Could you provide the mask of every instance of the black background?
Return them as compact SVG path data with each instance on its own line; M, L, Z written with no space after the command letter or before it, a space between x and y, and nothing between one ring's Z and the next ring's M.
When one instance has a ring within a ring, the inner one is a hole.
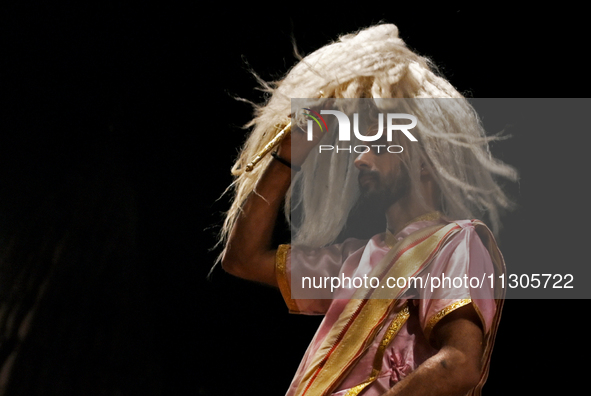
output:
M251 106L234 99L238 96L259 103L265 99L248 70L253 68L264 80L276 80L294 64L291 41L293 35L301 52L307 54L343 34L380 22L396 23L405 42L418 53L431 57L444 76L462 93L477 98L588 97L589 87L586 56L588 35L581 10L552 8L519 10L510 5L491 4L466 6L382 3L335 3L326 8L308 4L280 5L180 2L134 4L127 2L91 4L83 1L76 5L7 4L0 15L3 44L1 51L2 139L3 166L10 166L14 158L37 164L22 173L24 179L67 154L70 166L52 168L68 174L71 164L106 155L126 177L134 191L138 210L138 244L147 293L140 320L152 335L141 347L156 362L145 380L159 383L153 393L213 395L283 395L319 322L319 318L288 315L278 291L234 279L217 267L210 280L205 279L220 249L213 250L223 213L228 207L228 196L218 199L231 180L230 168L246 133L241 126L251 118ZM556 262L556 272L563 272L560 260L589 265L588 255L575 247L588 237L588 165L586 161L586 131L559 131L552 135L519 135L493 147L495 154L519 169L523 181L510 190L521 206L505 218L500 243L510 270L513 261ZM585 300L507 300L484 394L548 394L575 389L575 383L583 383L576 369L588 365L588 343ZM586 279L575 279L575 287L587 288Z

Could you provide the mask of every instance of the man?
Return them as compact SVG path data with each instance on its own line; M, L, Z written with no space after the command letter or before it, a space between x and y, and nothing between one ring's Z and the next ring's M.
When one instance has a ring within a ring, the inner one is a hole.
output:
M440 279L452 273L456 278L491 275L492 280L505 269L490 230L479 221L451 220L473 218L480 208L486 208L494 228L498 227L498 210L511 205L494 180L494 174L516 179L515 170L489 157L486 138L471 107L452 86L430 70L429 62L406 49L394 25L380 25L344 37L306 57L272 90L273 95L251 124L256 126L234 168L236 196L224 226L225 248L222 257L222 268L234 275L280 288L291 312L326 315L304 358L287 395L451 395L478 394L487 376L489 359L502 305L494 288L475 288L469 285L451 288L384 287L388 279L431 276ZM290 98L412 98L402 106L430 117L420 118L418 143L407 144L402 153L392 154L374 148L358 153L332 153L329 159L316 146L322 137L316 127L313 140L300 130L301 123L293 113L294 132L283 141L274 155L266 158L251 172L244 172L246 163L274 136L274 124L285 124L285 114L291 113ZM364 198L383 205L387 229L367 241L351 239L336 243L360 190ZM327 279L361 278L373 274L379 283L368 288L340 285L328 299L293 296L303 277ZM272 234L283 199L302 210L291 245L272 246ZM293 183L301 193L288 194ZM358 175L358 183L351 183L351 175ZM429 100L451 98L451 102Z

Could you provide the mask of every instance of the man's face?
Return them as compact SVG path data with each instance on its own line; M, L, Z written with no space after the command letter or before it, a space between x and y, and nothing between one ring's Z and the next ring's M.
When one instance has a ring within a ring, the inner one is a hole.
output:
M384 146L379 149L379 153L376 147L365 153L360 154L356 159L354 163L359 170L359 178L358 178L363 200L368 204L377 205L383 212L398 200L406 195L410 192L410 178L406 169L402 163L400 154L389 153Z

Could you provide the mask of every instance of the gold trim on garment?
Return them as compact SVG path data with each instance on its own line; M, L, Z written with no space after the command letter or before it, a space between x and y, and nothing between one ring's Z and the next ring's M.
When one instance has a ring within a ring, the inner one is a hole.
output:
M276 265L276 277L279 288L281 293L288 308L290 313L299 313L299 310L295 301L291 296L291 290L289 280L287 277L287 256L290 250L290 244L283 244L278 246L275 265Z
M468 304L472 303L472 299L462 299L451 304L447 306L438 312L429 319L426 326L424 331L426 339L430 341L430 336L433 329L437 323L447 315L457 309Z
M399 331L409 318L410 314L407 301L401 310L392 321L385 333L374 357L373 368L370 377L362 383L350 389L345 396L357 396L360 392L377 379L378 376L381 371L383 361L383 357L385 350L395 337Z

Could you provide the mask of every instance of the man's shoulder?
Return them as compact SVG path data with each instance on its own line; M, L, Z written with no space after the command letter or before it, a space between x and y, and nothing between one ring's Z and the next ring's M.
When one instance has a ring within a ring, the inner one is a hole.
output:
M455 219L453 220L444 218L442 221L448 224L450 223L454 223L458 225L463 228L468 228L472 227L473 228L477 226L483 226L488 228L484 222L478 219Z
M441 248L446 247L447 251L458 249L463 250L468 250L484 248L492 255L498 253L498 245L493 233L487 225L482 221L478 219L468 219L452 220L445 218L441 218L438 224L430 228L439 231L442 243L440 245ZM420 234L421 230L413 234L416 236L410 235L411 238L420 238ZM427 228L423 228L424 233Z
M478 219L466 219L462 220L453 220L445 221L449 224L451 223L456 224L460 227L464 235L469 235L473 232L477 234L484 242L494 242L496 243L494 235L490 228L482 221Z

